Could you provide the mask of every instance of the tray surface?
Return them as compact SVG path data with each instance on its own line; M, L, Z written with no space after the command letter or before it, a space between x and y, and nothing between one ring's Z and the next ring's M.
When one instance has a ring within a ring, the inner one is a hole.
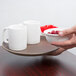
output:
M8 44L3 42L2 47L9 52L17 55L28 56L35 56L44 55L51 52L52 51L54 51L58 49L58 48L54 46L47 42L45 37L43 36L41 36L41 38L40 43L36 44L29 44L27 45L27 49L19 51L11 50L9 49Z

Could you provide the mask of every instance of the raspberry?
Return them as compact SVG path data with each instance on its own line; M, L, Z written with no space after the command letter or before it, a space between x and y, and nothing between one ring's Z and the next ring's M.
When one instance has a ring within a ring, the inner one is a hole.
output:
M51 33L52 34L56 34L56 31L53 30Z
M48 34L51 34L51 32L48 32Z
M56 34L59 34L59 31L56 31Z
M48 32L48 34L59 34L60 31L57 31L53 30L52 32Z

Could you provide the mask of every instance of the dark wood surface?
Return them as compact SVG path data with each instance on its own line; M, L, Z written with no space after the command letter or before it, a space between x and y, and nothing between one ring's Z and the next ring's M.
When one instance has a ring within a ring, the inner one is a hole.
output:
M47 42L46 38L44 37L46 36L41 36L40 43L36 44L29 44L27 45L27 49L22 50L20 51L10 50L8 46L8 44L3 42L3 48L9 52L17 55L28 56L33 56L46 55L44 54L48 53L52 51L56 51L55 50L59 48L55 46L54 46Z
M58 56L27 56L29 57L25 56L20 56L12 54L6 51L1 47L0 48L0 76L76 76L76 56L71 54L72 53L67 52L67 51Z

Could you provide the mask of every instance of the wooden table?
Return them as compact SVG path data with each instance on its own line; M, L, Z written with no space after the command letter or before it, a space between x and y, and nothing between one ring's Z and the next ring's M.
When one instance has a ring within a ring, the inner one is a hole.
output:
M10 53L6 51L1 47L0 48L0 76L76 76L76 56L71 54L72 53L67 52L67 51L58 56L33 56L35 57L31 56L18 56Z

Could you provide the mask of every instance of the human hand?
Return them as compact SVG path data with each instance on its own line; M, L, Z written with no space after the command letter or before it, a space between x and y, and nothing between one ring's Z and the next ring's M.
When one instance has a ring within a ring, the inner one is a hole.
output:
M62 36L71 35L71 38L70 39L66 41L63 41L59 42L61 41L57 42L53 42L50 44L61 47L60 49L55 52L56 53L52 55L56 55L59 54L66 50L71 48L76 47L76 26L73 27L69 29L67 29L65 30L60 32L59 35ZM61 48L62 48L62 49L61 50ZM59 50L60 50L60 51L59 52ZM54 52L53 51L53 53L54 53Z

